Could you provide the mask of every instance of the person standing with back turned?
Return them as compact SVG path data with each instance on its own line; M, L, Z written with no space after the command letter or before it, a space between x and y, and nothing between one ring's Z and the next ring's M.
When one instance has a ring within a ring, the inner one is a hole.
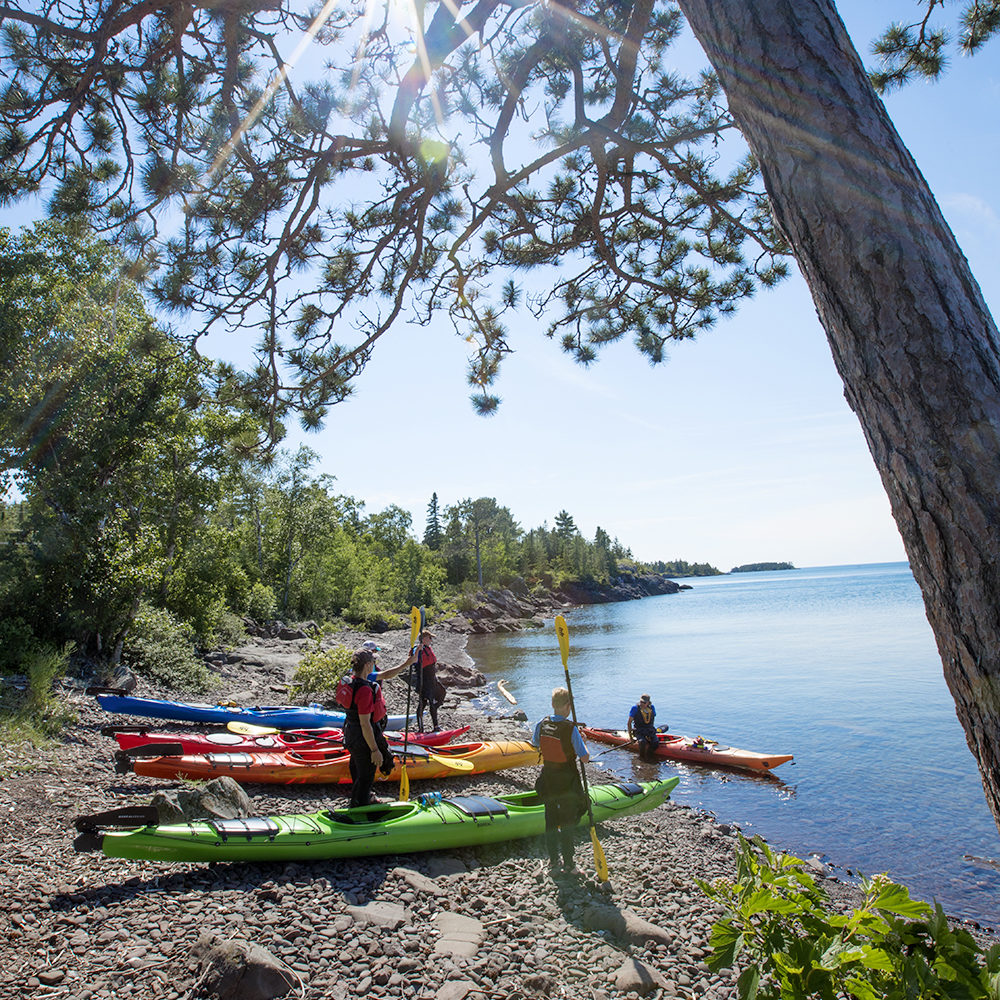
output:
M589 752L577 727L571 720L571 704L569 690L561 687L553 690L551 702L553 714L539 722L535 727L532 742L541 752L543 760L542 771L534 787L545 806L545 839L551 867L554 873L558 870L560 849L562 855L563 869L567 874L574 871L573 857L576 825L586 806L577 760L585 764L589 761Z

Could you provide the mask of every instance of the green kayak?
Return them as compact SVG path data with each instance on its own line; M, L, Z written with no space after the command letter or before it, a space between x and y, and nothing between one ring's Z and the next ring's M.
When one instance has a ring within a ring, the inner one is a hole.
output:
M75 820L80 833L73 845L77 851L101 851L109 857L177 862L212 861L274 861L340 858L400 854L499 842L543 834L544 808L534 791L495 797L469 796L443 798L437 793L407 802L386 803L342 810L326 810L309 814L157 825L153 807L127 808ZM675 777L661 781L591 786L590 795L595 822L646 812L663 803L680 779ZM585 812L580 825L589 823Z

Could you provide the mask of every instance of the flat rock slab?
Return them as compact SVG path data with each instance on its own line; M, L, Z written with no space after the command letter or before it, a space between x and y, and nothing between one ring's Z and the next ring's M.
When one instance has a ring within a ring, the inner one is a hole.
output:
M397 867L390 873L401 878L416 891L422 894L440 897L449 895L448 890L439 885L432 879L412 869L404 867Z
M434 1000L465 1000L470 994L483 992L481 988L475 982L468 980L455 980L444 984L439 988L434 997Z
M434 948L434 952L468 957L476 955L484 937L484 925L477 919L448 911L443 911L434 915L434 921L441 935Z
M468 869L464 863L457 857L445 855L431 857L427 861L428 876L433 878L467 873Z
M638 944L651 940L668 945L673 939L673 935L665 929L646 920L630 909L620 910L613 906L601 905L590 905L585 908L583 915L583 924L589 929L606 931L619 938Z
M411 922L411 915L407 909L399 904L383 901L374 901L367 904L347 907L347 911L355 920L369 923L394 930Z

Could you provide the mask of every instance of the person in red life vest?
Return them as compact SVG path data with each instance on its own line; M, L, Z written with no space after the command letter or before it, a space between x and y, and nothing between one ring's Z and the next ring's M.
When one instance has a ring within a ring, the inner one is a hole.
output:
M417 732L424 733L423 715L425 707L429 708L433 732L439 732L439 727L437 711L444 698L444 688L437 679L436 672L437 658L430 644L433 640L433 635L427 630L420 632L419 642L413 651L417 668L414 684L418 694L416 710L417 720Z
M352 655L351 665L352 671L350 705L345 705L346 717L343 732L344 743L350 754L350 771L352 779L350 807L367 805L373 800L372 791L376 770L380 768L385 775L391 774L393 766L393 758L383 733L387 711L381 685L368 679L366 675L375 668L375 655L370 650L361 648ZM412 656L399 667L400 671L414 661Z
M629 713L627 725L629 737L637 742L638 751L640 758L648 760L655 760L655 750L658 744L658 736L655 724L655 718L656 712L649 694L642 694L637 704L632 707Z
M543 762L541 774L535 784L535 789L545 806L545 840L551 867L554 873L558 870L561 849L563 870L568 874L574 871L573 857L576 825L586 806L578 762L586 764L589 759L589 752L578 729L570 719L571 703L568 689L559 687L552 692L553 714L539 722L535 727L532 742L541 751Z

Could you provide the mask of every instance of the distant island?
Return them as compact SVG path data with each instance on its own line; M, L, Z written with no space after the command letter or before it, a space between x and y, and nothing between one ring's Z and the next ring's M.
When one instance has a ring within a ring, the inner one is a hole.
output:
M746 564L730 569L730 573L766 571L785 570L791 570L795 569L794 564L787 562L762 562L758 563Z

